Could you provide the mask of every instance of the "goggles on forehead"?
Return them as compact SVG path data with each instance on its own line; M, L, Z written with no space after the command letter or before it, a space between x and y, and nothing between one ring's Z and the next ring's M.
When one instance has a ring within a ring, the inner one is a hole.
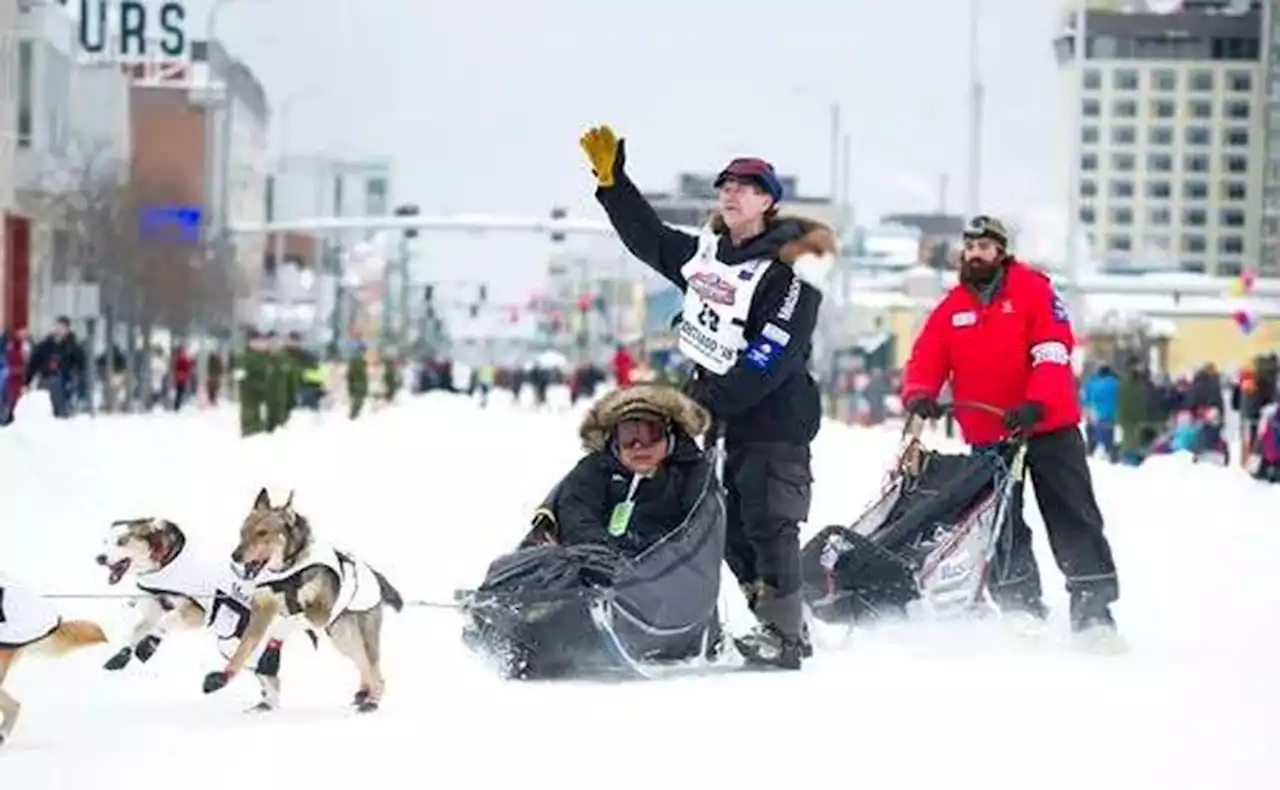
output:
M988 239L996 242L1003 246L1007 246L1008 235L1003 225L999 220L987 215L977 215L970 220L963 231L963 236L965 240Z
M658 419L637 417L622 420L615 426L614 431L615 438L619 446L624 448L636 446L645 447L652 447L665 440L668 432L666 424Z

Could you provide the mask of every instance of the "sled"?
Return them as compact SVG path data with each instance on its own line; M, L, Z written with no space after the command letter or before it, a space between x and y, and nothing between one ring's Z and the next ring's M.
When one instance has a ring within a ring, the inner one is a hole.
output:
M1012 517L1015 488L1025 473L1026 443L1020 440L968 453L944 453L928 449L919 441L918 421L910 421L903 442L876 501L849 525L826 526L807 542L802 551L803 594L813 617L822 622L855 625L883 618L921 614L942 618L968 616L987 607L986 590L990 570ZM974 407L995 410L976 404L956 403L955 407Z
M725 539L725 497L719 470L720 449L714 447L703 454L709 462L695 503L680 525L638 556L630 559L603 546L558 546L545 543L548 522L538 519L515 551L492 562L481 587L454 595L466 619L462 637L468 647L494 665L502 676L514 679L543 679L598 676L655 677L668 668L704 665L720 640L718 606ZM548 495L539 511L554 511L559 485Z

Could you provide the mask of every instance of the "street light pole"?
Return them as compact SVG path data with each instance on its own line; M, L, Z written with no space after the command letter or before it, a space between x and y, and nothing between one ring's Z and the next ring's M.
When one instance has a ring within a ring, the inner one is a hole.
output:
M970 97L969 118L968 191L966 210L970 217L982 213L981 200L983 115L984 109L984 86L981 79L980 46L981 21L980 23L981 0L970 0L969 17L969 91Z

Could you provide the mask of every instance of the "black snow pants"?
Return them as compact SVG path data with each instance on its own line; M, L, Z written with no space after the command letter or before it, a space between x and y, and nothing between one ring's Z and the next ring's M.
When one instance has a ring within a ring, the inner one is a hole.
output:
M1073 427L1033 437L1028 443L1027 466L1054 559L1065 578L1071 601L1071 620L1077 628L1101 619L1109 619L1109 605L1119 597L1118 579L1109 544L1103 532L1103 520L1094 492L1083 438L1078 428ZM1023 517L1025 479L1015 484L1010 519L996 554L990 590L1001 608L1034 610L1041 609L1042 586L1032 546L1032 534Z
M812 478L809 446L782 442L758 442L731 445L726 448L725 481L727 492L727 522L726 561L742 587L762 585L769 589L770 607L756 607L756 616L789 636L798 636L802 631L801 575L799 525L809 517Z

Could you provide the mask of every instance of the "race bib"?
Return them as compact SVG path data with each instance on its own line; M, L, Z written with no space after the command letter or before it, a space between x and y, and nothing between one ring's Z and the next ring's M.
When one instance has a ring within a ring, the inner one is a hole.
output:
M248 606L224 592L218 591L215 596L209 618L211 628L217 637L223 639L242 638L247 630L251 613Z

